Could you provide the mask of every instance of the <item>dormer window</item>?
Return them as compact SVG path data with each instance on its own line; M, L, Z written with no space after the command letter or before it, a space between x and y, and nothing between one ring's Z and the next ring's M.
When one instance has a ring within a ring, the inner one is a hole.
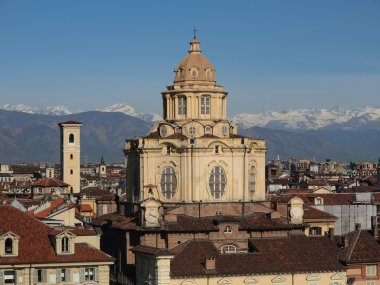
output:
M323 198L319 197L316 197L314 201L314 202L316 206L319 205L323 205Z
M68 253L70 250L70 246L69 248L70 242L68 237L63 237L61 241L61 244L62 248L61 246L62 253Z
M0 237L0 257L3 256L7 257L12 256L18 256L18 252L19 236L11 232L8 232L1 236Z
M8 254L12 254L13 252L13 240L11 238L7 238L5 241L5 253Z

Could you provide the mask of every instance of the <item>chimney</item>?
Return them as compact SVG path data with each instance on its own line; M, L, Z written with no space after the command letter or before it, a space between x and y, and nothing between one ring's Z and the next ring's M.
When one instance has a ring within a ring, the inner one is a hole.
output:
M355 226L355 230L361 230L361 223L356 223Z
M212 271L216 269L216 262L215 257L206 257L205 263L205 267L206 271Z
M378 239L379 237L379 231L378 227L377 218L376 216L372 216L371 219L371 224L372 234L375 239Z
M333 238L334 236L334 228L329 228L328 232L329 238Z

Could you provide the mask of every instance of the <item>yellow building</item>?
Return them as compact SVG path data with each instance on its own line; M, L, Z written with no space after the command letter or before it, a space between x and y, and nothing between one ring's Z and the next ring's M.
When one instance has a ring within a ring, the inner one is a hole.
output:
M35 218L13 207L2 205L0 209L0 284L15 284L22 285L39 284L43 285L50 284L78 284L109 285L109 268L113 263L113 258L99 250L99 237L95 232L89 235L87 229L62 227L52 228L39 221Z
M190 43L189 52L175 70L174 82L162 93L163 105L163 120L155 124L148 135L137 139L127 140L124 148L126 168L127 197L128 201L140 202L150 197L148 192L151 187L153 196L166 204L170 203L219 202L244 201L265 201L265 160L266 148L264 140L242 137L237 134L237 126L232 124L227 118L227 92L215 80L215 69L208 59L201 53L199 40L195 38Z

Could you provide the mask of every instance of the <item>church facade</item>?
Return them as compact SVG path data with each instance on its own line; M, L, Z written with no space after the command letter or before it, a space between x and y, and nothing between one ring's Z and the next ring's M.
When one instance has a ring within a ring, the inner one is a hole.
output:
M265 201L265 160L266 148L264 140L242 137L237 134L237 126L231 123L227 118L227 98L228 94L215 80L215 69L208 59L201 53L199 40L195 36L190 43L190 47L188 53L175 70L174 82L162 93L163 107L163 120L155 123L148 135L135 139L127 140L124 149L126 165L127 200L137 202L142 201L151 196L165 203L224 202L253 201Z

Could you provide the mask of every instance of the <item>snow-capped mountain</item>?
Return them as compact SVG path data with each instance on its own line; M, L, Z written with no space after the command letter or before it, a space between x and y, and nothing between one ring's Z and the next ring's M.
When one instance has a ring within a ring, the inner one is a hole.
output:
M75 111L77 112L70 111L67 107L59 105L57 106L38 106L34 107L21 104L7 104L5 105L0 107L0 109L6 110L9 111L15 111L27 113L32 114L36 114L57 115L67 115L80 112L81 111Z
M354 129L369 125L373 125L376 129L380 129L380 108L366 107L360 109L348 110L339 107L331 109L297 109L280 112L274 112L272 111L255 114L239 114L233 117L232 120L238 123L243 128L247 128L255 126L279 129L308 130L315 130L325 128L339 127L343 129Z
M120 112L130 116L135 117L147 122L154 122L162 119L162 117L157 114L153 113L149 113L143 114L145 113L139 113L131 106L127 104L123 103L119 103L105 108L99 111L108 112Z

